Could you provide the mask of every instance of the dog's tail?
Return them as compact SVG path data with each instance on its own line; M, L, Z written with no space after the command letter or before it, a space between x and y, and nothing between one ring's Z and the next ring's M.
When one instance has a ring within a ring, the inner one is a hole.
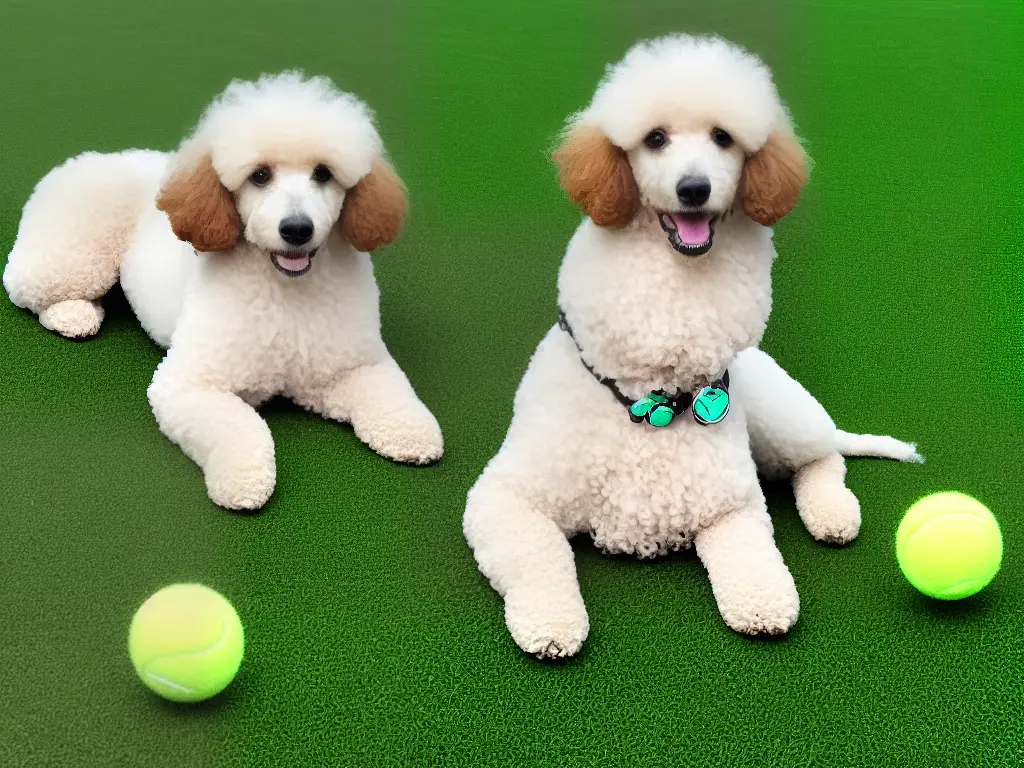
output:
M886 458L906 462L922 463L924 459L918 452L915 444L907 443L888 436L853 434L838 429L836 435L837 449L843 456L860 456Z

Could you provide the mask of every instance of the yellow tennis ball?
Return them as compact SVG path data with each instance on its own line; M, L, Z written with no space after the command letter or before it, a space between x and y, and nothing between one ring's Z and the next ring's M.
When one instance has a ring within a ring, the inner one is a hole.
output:
M1001 533L996 519L987 507L972 497L956 492L944 492L926 496L911 506L899 526L896 537L896 555L901 570L913 586L930 597L946 600L958 600L975 594L988 585L1000 569L1003 549Z
M177 702L197 702L211 697L222 691L234 678L242 661L244 646L244 633L239 617L230 603L216 591L199 584L175 584L162 589L146 600L133 617L129 633L129 655L139 677L152 690L164 698Z

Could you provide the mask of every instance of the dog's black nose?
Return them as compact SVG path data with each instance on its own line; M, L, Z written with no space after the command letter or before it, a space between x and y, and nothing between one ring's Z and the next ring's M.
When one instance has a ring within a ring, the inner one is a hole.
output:
M711 191L711 185L709 180L705 177L688 176L680 180L676 187L677 195L680 200L684 205L693 206L699 206L705 204L710 197Z
M306 244L313 237L314 227L312 220L306 216L289 216L281 221L279 227L279 232L282 239L290 245L299 246Z

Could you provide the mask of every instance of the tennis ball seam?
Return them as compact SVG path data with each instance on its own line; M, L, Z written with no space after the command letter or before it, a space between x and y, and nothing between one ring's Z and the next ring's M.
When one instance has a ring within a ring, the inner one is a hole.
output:
M942 508L916 522L913 526L905 528L901 525L903 536L910 538L925 525L938 519L952 515L968 517L980 521L995 521L991 511L984 507L978 508L979 502L968 496L959 494L942 495L946 497L938 500L933 497L926 497L913 505L906 517L921 509L921 502L940 503ZM950 501L968 505L966 508L958 506L946 506Z
M160 676L155 674L150 671L154 665L165 660L181 661L193 656L211 653L227 642L231 629L231 623L222 619L222 631L219 638L212 644L205 648L185 652L164 654L148 660L143 669L143 674L158 682L164 682L184 692L192 693L193 689L178 684L170 683Z
M928 517L920 521L914 526L910 528L903 529L901 536L904 542L908 541L921 531L926 526L937 523L944 525L948 524L952 519L961 518L977 522L984 524L993 522L993 518L989 516L981 514L977 511L973 510L950 510L934 516Z
M967 586L972 587L985 580L980 578L968 578L951 585L947 585L938 590L941 594L958 594L963 587Z
M190 695L194 693L195 689L180 684L172 681L162 676L154 674L148 671L144 671L144 673L148 679L185 694Z

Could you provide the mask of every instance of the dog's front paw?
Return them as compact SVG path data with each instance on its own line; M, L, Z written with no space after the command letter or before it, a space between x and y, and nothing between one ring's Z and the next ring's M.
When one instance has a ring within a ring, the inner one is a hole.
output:
M219 506L235 510L253 510L261 508L273 493L276 481L276 468L273 453L247 451L243 449L222 447L215 450L210 456L204 468L205 480L210 499Z
M548 593L537 594L531 590L510 590L505 597L505 613L506 623L517 645L524 651L540 659L558 659L571 657L579 651L589 632L589 619L581 597L578 593L564 597Z
M83 339L96 335L100 328L104 315L102 307L96 302L76 299L56 303L39 313L39 321L44 327L70 339Z
M398 463L423 466L435 463L442 457L444 448L443 437L439 424L425 406L389 414L386 405L382 409L382 419L371 425L363 424L358 436L375 452Z
M795 624L799 615L799 597L792 577L784 565L777 573L763 573L764 580L752 580L717 588L715 592L720 613L729 627L738 632L749 635L779 635L787 633Z
M740 607L734 605L726 608L720 608L723 617L729 627L735 631L748 635L785 635L795 624L799 614L799 605L790 603L776 604L765 603Z

